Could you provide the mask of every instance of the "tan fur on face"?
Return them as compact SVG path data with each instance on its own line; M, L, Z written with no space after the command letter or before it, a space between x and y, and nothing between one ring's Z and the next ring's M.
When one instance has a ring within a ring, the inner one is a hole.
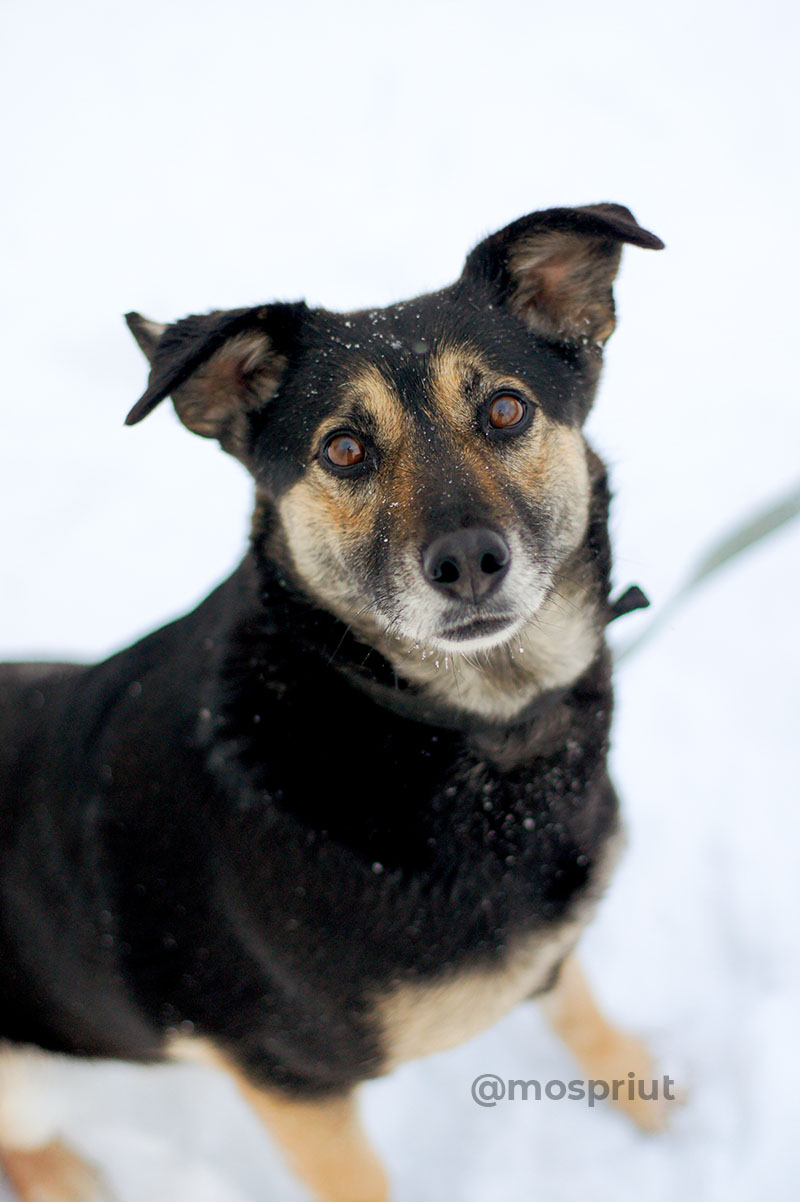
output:
M400 675L420 686L426 695L454 709L481 716L489 721L509 721L546 690L564 686L576 680L592 663L598 651L601 635L595 595L591 585L557 576L549 594L533 618L505 642L486 651L471 653L445 652L433 647L385 637L377 632L371 638Z
M475 423L474 406L466 400L467 383L477 375L485 378L490 374L487 364L481 355L470 346L455 346L445 344L437 350L430 363L429 370L431 393L442 419L455 430L463 434L473 431Z
M570 683L588 668L598 650L600 631L593 577L571 555L582 543L587 528L591 490L586 445L579 429L556 422L539 409L532 428L522 437L505 445L502 455L487 455L486 448L469 437L474 429L475 397L466 398L467 381L478 372L488 393L512 387L536 402L523 381L493 373L476 352L453 347L440 350L430 368L432 394L443 422L459 441L464 467L482 497L488 500L501 525L509 524L509 539L515 554L523 553L513 546L513 517L503 488L504 480L524 488L529 498L552 517L552 571L547 580L547 593L535 615L503 645L476 653L443 652L423 641L382 639L378 645L400 674L424 687L428 695L453 707L498 720L510 719L544 690Z
M590 490L586 445L579 429L553 421L539 408L529 431L499 448L487 445L476 426L476 404L494 392L510 387L537 403L523 381L493 372L473 349L446 345L430 358L427 403L451 466L509 541L520 621L504 643L474 653L455 646L445 653L414 619L438 603L421 574L419 558L431 483L429 448L377 366L362 368L338 411L328 417L316 436L317 446L327 435L346 424L350 405L355 399L370 411L379 433L381 461L379 470L356 483L339 479L314 462L280 502L279 512L285 540L295 571L314 597L383 654L403 677L421 686L434 700L495 720L509 720L545 689L571 683L590 665L597 651L600 636L593 577L572 556L586 535ZM359 551L373 538L379 516L397 561L395 592L401 619L379 612L359 569ZM517 529L519 518L511 498L514 490L523 492L549 523L547 561L537 560ZM433 474L434 486L446 496L447 480Z
M524 382L514 377L493 372L479 354L470 348L446 346L437 353L430 367L431 389L442 419L464 443L465 465L475 480L481 496L487 498L502 520L508 508L502 488L504 477L518 487L522 485L530 497L550 510L557 508L561 516L563 546L570 549L576 546L582 537L588 516L589 483L585 443L580 429L552 420L539 408L531 428L522 438L507 443L502 456L489 457L486 448L468 437L475 427L475 397L467 397L467 382L477 374L481 380L481 392L486 395L511 388L536 404L536 398Z
M372 414L381 432L382 440L392 449L407 436L407 419L402 404L391 383L375 365L367 364L358 369L355 373L348 391L352 398L362 403ZM333 418L328 420L334 429L337 419Z
M526 492L552 514L558 514L557 546L554 553L562 555L578 546L584 536L588 521L590 496L591 492L586 443L580 430L554 421L541 412L535 420L540 423L537 437L529 439L522 438L513 448L511 465L518 478L525 481Z
M338 493L329 487L321 468L314 468L293 486L279 504L279 513L287 548L297 575L311 594L344 620L349 621L354 609L357 613L367 603L347 567L347 553L357 551L359 541L357 520L361 513L369 514L368 498L359 493L362 507L349 503L344 490Z
M380 484L372 478L362 481L356 489L332 475L314 460L303 475L279 503L279 513L287 547L297 574L313 594L337 615L349 622L353 609L359 611L367 602L347 566L347 561L371 531L375 510L381 499ZM315 436L316 446L342 425L350 405L356 401L367 407L375 419L390 453L405 437L406 427L401 404L386 380L376 367L368 364L356 374L341 411L330 415Z

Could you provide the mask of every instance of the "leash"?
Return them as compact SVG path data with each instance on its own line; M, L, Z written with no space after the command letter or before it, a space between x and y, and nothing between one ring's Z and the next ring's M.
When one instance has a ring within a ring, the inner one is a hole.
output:
M698 587L733 559L765 539L788 523L800 513L800 484L795 489L776 503L724 536L706 552L682 586L674 593L641 633L616 653L614 659L616 664L621 663L656 635L664 625ZM624 600L625 593L618 604Z

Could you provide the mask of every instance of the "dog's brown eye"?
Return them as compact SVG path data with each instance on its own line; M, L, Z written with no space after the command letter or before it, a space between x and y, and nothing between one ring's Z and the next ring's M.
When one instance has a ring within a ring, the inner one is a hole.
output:
M494 398L489 408L488 413L489 424L496 429L507 429L519 425L526 416L527 409L521 400L512 394L501 394Z
M329 463L338 468L347 468L355 466L364 461L365 457L365 449L361 442L351 435L347 434L339 434L334 436L326 443L323 453Z

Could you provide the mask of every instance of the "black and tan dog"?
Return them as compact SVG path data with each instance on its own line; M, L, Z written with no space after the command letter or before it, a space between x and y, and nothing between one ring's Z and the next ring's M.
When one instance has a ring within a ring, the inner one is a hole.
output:
M383 1173L360 1133L354 1103L356 1086L404 1061L462 1042L529 996L542 995L553 1022L592 1077L652 1076L645 1050L599 1016L570 953L608 877L618 830L617 804L605 767L612 694L604 630L610 618L606 472L582 435L614 319L612 288L623 243L658 249L662 244L619 205L534 212L480 243L454 286L410 302L345 316L284 302L190 318L163 327L131 313L129 325L152 364L149 388L127 418L132 425L171 395L182 423L238 457L255 478L256 498L250 550L240 568L193 612L97 666L7 665L0 678L0 1162L24 1199L82 1200L106 1195L97 1179L21 1101L27 1073L43 1050L144 1061L194 1056L230 1070L316 1196L326 1202L377 1202L388 1197ZM658 1121L653 1102L625 1103L642 1126Z

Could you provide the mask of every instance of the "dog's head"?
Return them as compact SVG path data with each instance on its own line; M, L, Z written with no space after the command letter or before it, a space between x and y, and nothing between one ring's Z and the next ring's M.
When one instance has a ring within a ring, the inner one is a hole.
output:
M215 438L249 468L256 481L261 516L253 534L317 603L373 636L378 632L444 655L485 651L516 637L540 613L560 570L586 538L590 491L588 454L581 430L596 388L604 343L614 328L613 284L623 243L660 249L660 239L642 229L624 206L605 204L532 213L485 240L469 255L461 279L443 291L383 309L337 314L296 304L274 304L186 319L166 328L129 314L130 327L152 364L149 388L127 417L132 425L169 394L183 423L198 434Z

